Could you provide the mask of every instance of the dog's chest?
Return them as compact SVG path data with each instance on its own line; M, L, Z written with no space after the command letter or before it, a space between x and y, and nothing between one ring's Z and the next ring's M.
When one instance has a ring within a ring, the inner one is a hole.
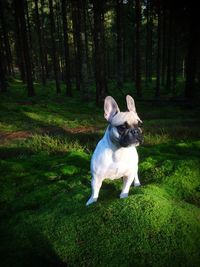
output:
M108 146L106 146L100 142L100 143L97 147L93 155L91 163L91 170L93 174L98 176L102 178L117 179L123 176L127 176L132 174L135 170L136 167L138 163L138 155L135 147L123 148L118 149L113 151L113 149Z

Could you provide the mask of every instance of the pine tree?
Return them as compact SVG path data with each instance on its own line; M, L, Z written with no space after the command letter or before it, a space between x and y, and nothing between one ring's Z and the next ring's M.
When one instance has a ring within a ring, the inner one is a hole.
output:
M141 4L140 0L135 0L135 4L136 20L136 56L136 79L135 84L136 82L136 88L137 96L140 97L142 96L141 79L141 39L140 41L141 35Z
M68 96L72 96L71 76L70 65L69 51L68 36L68 27L67 14L66 10L67 8L67 4L66 0L62 0L62 15L63 29L64 39L63 37L64 45L64 50L65 68L65 72L66 90L66 95Z
M158 4L157 11L158 15L158 19L157 34L157 58L156 75L156 88L155 95L157 98L160 94L160 82L161 70L160 72L161 66L161 6L159 1Z
M56 45L55 40L55 23L54 16L53 5L53 1L51 0L49 0L49 4L50 14L49 13L50 19L50 30L51 34L52 56L52 60L54 72L55 79L56 85L56 90L57 94L61 93L59 77L58 68L58 57Z
M117 37L117 83L119 88L121 88L123 86L124 78L124 42L123 23L122 24L123 17L123 0L117 0L116 3L116 11Z
M38 0L34 0L35 5L35 9L36 21L35 21L37 28L38 39L39 49L40 59L41 71L42 83L44 87L46 84L45 70L44 61L44 52L42 38L41 29L41 25L39 13L38 8Z
M18 24L19 23L18 28L19 26L20 35L22 39L20 43L21 43L24 60L24 65L25 69L27 86L28 96L33 97L35 94L33 83L32 66L30 51L28 40L28 35L26 23L25 14L25 0L14 0L14 6L17 19Z
M105 67L105 57L104 52L105 54L104 45L104 23L103 18L104 18L103 14L104 10L104 1L98 0L93 0L93 5L94 25L94 43L95 51L94 55L95 61L95 70L96 90L96 103L99 104L105 96L105 95L107 91L107 87Z

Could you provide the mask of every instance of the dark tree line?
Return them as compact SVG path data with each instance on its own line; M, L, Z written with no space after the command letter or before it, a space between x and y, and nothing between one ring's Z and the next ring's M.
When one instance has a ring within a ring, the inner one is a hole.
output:
M200 58L199 54L200 40L200 33L198 25L198 10L195 1L135 0L0 0L0 88L2 93L8 90L8 77L20 75L22 81L26 83L28 96L35 96L34 81L40 81L45 89L47 80L55 80L57 94L61 94L61 82L65 84L65 92L67 96L73 97L73 84L85 101L90 99L90 86L95 83L96 93L96 102L100 103L108 91L108 80L116 80L116 89L123 93L124 82L134 81L133 94L142 97L144 87L151 88L152 95L159 97L163 92L176 95L178 84L182 84L182 95L190 99L198 96L200 83Z

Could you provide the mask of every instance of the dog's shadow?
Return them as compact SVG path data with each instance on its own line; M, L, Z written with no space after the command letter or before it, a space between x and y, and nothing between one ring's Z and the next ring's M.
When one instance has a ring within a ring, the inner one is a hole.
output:
M99 197L98 201L108 201L118 199L120 195L123 183L122 179L117 179L113 181L111 180L105 179L102 184L102 186L100 190Z

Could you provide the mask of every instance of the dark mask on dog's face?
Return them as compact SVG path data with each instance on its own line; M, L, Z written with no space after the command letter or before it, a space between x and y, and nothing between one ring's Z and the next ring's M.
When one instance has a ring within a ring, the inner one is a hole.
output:
M116 127L119 134L119 142L120 146L125 147L132 145L134 145L136 146L142 143L143 141L143 137L141 128L139 127L140 125L140 123L139 123L135 125L129 125L126 121L124 124L117 126Z
M109 128L109 132L110 140L115 144L121 147L127 147L132 145L137 146L144 141L143 140L143 139L141 127L142 122L138 116L136 112L135 105L134 101L132 97L128 95L126 98L128 111L124 112L120 112L119 108L117 104L113 98L111 97L108 98L107 101L104 106L105 113L105 117L110 123Z
M124 123L118 125L110 123L112 124L109 125L109 135L112 142L119 145L119 146L126 147L133 145L137 146L143 142L143 138L141 126L142 123L139 121L132 123L134 124L129 124L126 120Z

